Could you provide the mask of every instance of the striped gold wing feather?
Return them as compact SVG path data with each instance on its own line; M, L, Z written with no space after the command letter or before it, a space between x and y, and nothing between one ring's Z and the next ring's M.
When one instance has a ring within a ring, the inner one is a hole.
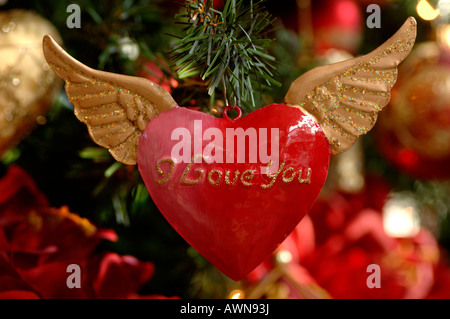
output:
M74 111L77 118L87 125L91 139L99 145L108 149L114 158L120 162L131 165L136 164L137 148L140 136L150 121L161 112L165 111L177 106L170 93L158 85L144 78L117 74L96 70L88 67L73 58L67 53L49 36L45 36L43 40L43 47L45 58L50 66L65 82L65 89L70 101L74 104Z
M291 106L298 107L310 114L321 124L322 128L330 143L332 154L336 155L350 148L359 136L368 132L376 123L377 115L390 100L390 92L397 79L397 67L409 54L414 44L416 36L416 21L411 16L394 35L382 45L367 55L334 64L314 68L301 76L292 84L285 98L285 102Z

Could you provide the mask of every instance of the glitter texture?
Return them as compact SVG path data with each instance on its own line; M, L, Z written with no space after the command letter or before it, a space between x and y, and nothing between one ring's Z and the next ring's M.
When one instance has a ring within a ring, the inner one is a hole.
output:
M413 47L416 35L416 21L410 17L394 36L377 49L367 55L357 58L326 66L316 68L304 74L293 83L286 96L285 101L295 107L300 107L314 117L321 125L323 130L329 141L332 153L336 155L350 148L359 136L366 133L375 125L378 113L390 101L390 91L397 80L397 67L407 56Z
M234 180L232 181L230 181L230 171L226 171L225 174L225 181L227 185L235 185L240 173L239 170L236 170L234 174Z
M211 170L208 174L208 182L212 185L219 185L220 182L223 174L223 172L219 170ZM217 178L215 181L213 178L214 173L217 177Z
M176 103L168 92L146 79L138 77L133 77L94 70L82 64L71 57L50 37L44 37L44 55L49 65L59 76L65 80L65 89L70 101L75 107L74 112L79 120L87 125L92 140L101 146L107 148L116 160L125 164L136 165L137 150L140 136L146 128L148 123L161 112L176 107Z
M300 184L310 184L311 182L311 172L312 172L311 168L308 168L307 176L304 180L302 177L302 172L303 174L302 170L299 171L299 175L298 180Z
M174 167L174 161L170 158L169 158L158 161L156 164L157 171L159 175L163 176L163 178L155 181L160 184L165 184L170 178L172 174ZM163 163L169 163L170 167L170 168L169 172L165 173L161 168L161 164Z
M294 170L294 168L290 167L283 172L282 177L283 182L288 183L292 182L294 180L296 173ZM291 175L288 177L285 176L289 173Z
M205 160L203 156L201 155L194 155L191 160L191 161L187 166L184 171L181 179L181 183L191 185L200 183L202 181L204 172L202 171L204 170L196 169L195 172L196 172L198 176L197 180L193 180L187 179L187 175L188 175L194 162L195 162L195 159L200 158L203 160Z
M250 182L249 181L253 179L254 175L254 171L250 169L245 171L244 171L240 178L243 185L246 186L251 186L254 185Z

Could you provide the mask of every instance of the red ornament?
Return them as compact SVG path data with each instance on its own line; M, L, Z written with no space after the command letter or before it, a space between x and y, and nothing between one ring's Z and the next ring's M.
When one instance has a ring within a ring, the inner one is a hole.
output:
M137 76L145 77L147 79L155 83L156 83L169 92L172 92L174 88L178 88L178 82L174 78L169 76L163 72L162 67L167 67L167 63L161 59L158 59L158 64L155 62L150 60L143 65L142 69L137 72Z
M224 8L225 2L228 0L212 0L212 8L216 10L222 10ZM186 0L185 3L192 3L195 1L191 0ZM203 1L206 3L209 1L205 0Z
M296 108L273 104L258 110L240 119L218 118L202 113L178 107L163 113L151 122L141 137L138 149L138 167L148 189L158 208L179 234L202 255L233 280L239 280L260 263L283 241L308 211L319 194L327 175L330 151L328 142L319 125ZM279 166L267 176L266 171L271 165L259 154L253 154L253 150L267 149L267 153L273 155L272 145L279 148ZM190 153L183 162L172 153L179 143L179 136L173 134L181 128L187 135L187 148L183 150ZM238 131L254 132L252 138L248 139L245 148L239 149L239 140L231 149L229 143L233 133ZM217 133L212 143L206 135L213 130ZM208 150L213 143L215 148L213 160ZM245 155L245 163L238 163L241 155ZM233 163L227 163L230 153ZM251 164L253 155L257 161ZM279 131L279 140L276 135L274 131ZM193 163L197 158L200 163Z
M409 53L415 41L416 21L410 17L394 36L373 52L361 57L313 69L299 77L290 87L285 97L285 104L275 104L264 107L242 118L237 106L238 116L233 120L228 117L228 107L224 111L222 119L180 107L168 92L155 83L139 77L133 77L93 70L72 58L49 37L44 37L44 53L50 65L66 82L66 92L75 106L75 115L87 125L92 139L105 148L120 162L138 167L152 198L162 213L178 233L214 265L234 280L239 280L255 267L281 243L312 206L322 187L327 175L329 156L344 152L352 146L360 135L367 133L375 124L378 112L388 103L390 90L396 79L397 67ZM386 72L388 77L373 80L378 72Z
M318 54L322 54L331 49L339 49L347 51L351 53L356 53L362 39L363 23L363 17L359 5L353 0L326 0L322 1L314 1L312 4L312 21L314 33L315 48Z
M430 231L422 227L417 234L404 238L393 237L385 230L382 212L388 189L387 181L372 178L366 181L367 187L357 194L333 192L316 201L310 212L270 257L249 274L243 282L244 294L250 298L312 298L365 299L373 298L382 299L396 299L449 298L450 267L443 250ZM373 270L368 271L370 265L380 266L379 288L368 285L372 278ZM374 193L379 200L373 198Z
M225 4L226 0L213 0L213 8L216 10L222 10Z

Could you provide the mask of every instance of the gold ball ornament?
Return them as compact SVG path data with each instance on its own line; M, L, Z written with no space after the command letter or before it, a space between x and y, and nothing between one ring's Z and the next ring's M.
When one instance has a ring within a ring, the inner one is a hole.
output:
M382 153L400 169L416 177L431 179L450 179L450 65L449 60L450 52L442 49L434 42L427 42L416 46L408 59L400 68L400 76L398 80L398 85L393 89L390 105L380 117L377 132L377 142Z
M30 11L16 9L14 10L0 12L0 138L0 155L4 154L7 150L17 145L38 125L46 122L45 116L61 87L62 83L47 64L42 51L42 39L44 35L51 34L58 42L62 42L61 37L57 30L50 22L39 15Z

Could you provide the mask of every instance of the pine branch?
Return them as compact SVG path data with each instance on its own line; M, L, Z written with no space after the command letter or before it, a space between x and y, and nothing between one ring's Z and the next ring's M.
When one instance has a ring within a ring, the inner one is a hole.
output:
M221 91L227 105L238 105L245 108L256 106L255 89L261 93L263 86L282 85L273 78L274 68L272 64L276 59L267 52L271 40L265 37L269 27L274 22L271 16L261 5L263 1L252 2L247 7L242 0L227 0L222 12L212 9L212 0L189 0L186 4L186 13L177 15L176 18L180 18L188 25L184 30L184 36L179 38L172 54L180 79L198 76L206 83L210 97L216 94L216 90Z

